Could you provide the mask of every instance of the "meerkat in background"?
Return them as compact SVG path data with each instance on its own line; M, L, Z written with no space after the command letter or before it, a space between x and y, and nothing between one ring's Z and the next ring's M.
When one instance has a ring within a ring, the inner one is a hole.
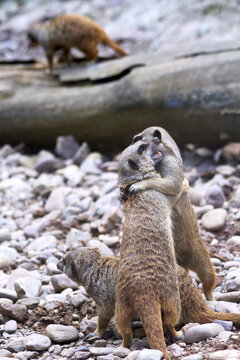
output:
M214 300L213 291L215 285L216 277L214 269L210 259L209 253L206 246L201 238L197 221L193 208L186 192L182 192L173 207L172 216L172 226L175 250L178 264L188 270L191 270L197 273L202 284L204 293L207 300ZM158 139L160 143L171 149L176 158L182 164L182 159L178 148L175 142L171 137L166 130L160 127L149 127L133 138L133 143L139 143L150 140L155 141ZM137 191L149 189L155 189L161 191L161 186L158 185L158 181L151 179L147 181L143 179L142 180L133 184L133 186L128 188L128 191L135 194ZM168 169L165 169L165 162L158 162L155 167L157 172L164 177L168 174ZM173 170L169 175L169 176L174 178L170 181L174 181L175 174ZM126 191L122 191L122 199L126 198ZM139 173L135 180L139 181ZM161 209L159 209L161 215L162 213Z
M98 326L95 334L101 337L106 330L111 319L114 315L115 301L115 291L117 280L119 263L120 259L117 257L112 257L102 256L98 249L80 247L70 251L58 262L57 267L80 285L84 286L86 290L96 303L98 312ZM235 326L240 326L240 314L228 313L220 313L212 311L208 308L202 295L193 282L187 271L178 265L177 270L179 285L181 304L181 312L179 325L184 325L188 323L208 323L217 320L232 321Z
M181 308L175 254L171 226L171 217L172 205L182 190L184 177L181 164L176 157L172 155L172 150L160 144L158 139L148 142L140 142L130 146L122 152L119 163L119 187L126 188L134 182L138 176L144 178L157 177L159 182L163 181L164 186L168 186L171 195L165 195L161 192L154 190L147 190L143 192L138 192L135 197L128 197L124 204L125 212L125 220L120 251L120 260L116 290L115 322L119 331L123 338L122 346L130 347L132 339L131 321L134 315L138 315L142 323L151 348L161 350L164 354L165 358L169 359L162 328L176 336L175 326L179 321ZM172 182L167 182L156 174L154 165L159 161L164 163L169 172L174 171L175 176Z
M61 15L48 23L36 26L31 30L29 31L28 35L30 42L30 46L34 46L41 45L44 49L47 58L50 71L53 69L53 58L55 51L59 49L59 48L64 49L66 58L69 60L70 50L72 48L77 48L85 54L88 61L97 60L98 52L97 46L101 43L107 45L115 50L119 56L126 56L127 54L120 46L110 39L101 26L90 19L86 17L78 15Z

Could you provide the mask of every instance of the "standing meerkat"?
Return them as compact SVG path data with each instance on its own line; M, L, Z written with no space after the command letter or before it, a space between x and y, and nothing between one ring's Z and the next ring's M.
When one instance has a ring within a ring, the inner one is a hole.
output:
M107 45L115 50L119 56L125 56L127 54L120 46L110 39L102 27L90 19L83 16L66 14L58 17L45 24L38 25L29 31L28 35L30 42L30 46L34 46L41 45L44 49L47 58L50 71L53 69L53 57L55 52L60 48L64 49L66 58L69 62L70 48L77 48L85 54L88 61L97 60L98 52L97 46L101 43Z
M188 270L191 270L197 273L202 284L204 293L207 300L214 300L213 291L215 285L216 277L214 269L210 259L209 253L200 235L198 223L192 206L186 192L182 192L173 207L172 216L173 236L176 255L178 264ZM179 150L175 142L171 137L166 130L160 127L149 127L139 134L133 137L133 142L135 143L152 140L154 142L156 138L166 146L172 149L172 151L176 158L182 163L182 159ZM142 180L133 184L133 186L128 189L130 193L148 189L157 189L161 192L161 185L158 185L158 181L153 179L147 180L142 179ZM155 167L157 172L162 175L168 173L168 171L165 167L164 162L159 162ZM175 174L173 170L169 175L173 177L172 181L174 181ZM161 209L159 209L161 214Z
M102 256L97 248L88 248L81 247L68 252L57 264L58 269L66 273L69 277L80 285L84 286L86 290L96 303L98 314L98 323L95 335L102 336L105 331L110 321L114 315L115 301L115 291L117 280L119 263L120 259L117 257L112 257ZM215 312L209 309L206 304L201 292L197 289L187 271L178 265L177 270L179 285L181 304L181 312L179 325L184 325L188 323L208 323L217 320L232 321L235 326L240 326L240 314Z
M135 197L128 197L124 204L125 210L125 220L120 251L120 260L116 290L115 322L119 331L123 338L122 346L130 347L132 340L131 320L136 313L142 322L150 347L162 351L166 359L169 359L164 337L163 328L176 336L175 326L179 321L181 308L175 254L171 226L171 216L172 206L177 196L182 190L184 177L181 162L172 154L172 150L160 144L158 138L153 141L136 143L130 146L122 152L119 163L119 187L127 187L135 181L138 176L146 178L156 176L159 182L163 181L166 186L166 181L156 174L154 166L157 162L164 162L170 173L174 171L175 176L168 189L172 188L171 195L167 195L155 190L147 190L143 192L138 192Z

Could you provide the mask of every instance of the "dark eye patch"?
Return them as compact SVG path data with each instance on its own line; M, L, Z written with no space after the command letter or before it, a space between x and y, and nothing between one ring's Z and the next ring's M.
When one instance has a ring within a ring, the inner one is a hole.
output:
M159 130L155 130L153 134L154 135L152 136L158 138L161 142L162 137L161 132Z
M143 138L141 137L143 136L137 135L136 135L135 137L134 135L133 142L131 143L135 143Z
M128 163L130 167L134 170L139 170L139 166L138 165L134 160L130 159L128 159Z
M138 149L138 153L141 155L147 148L147 144L143 144L141 145L140 145Z

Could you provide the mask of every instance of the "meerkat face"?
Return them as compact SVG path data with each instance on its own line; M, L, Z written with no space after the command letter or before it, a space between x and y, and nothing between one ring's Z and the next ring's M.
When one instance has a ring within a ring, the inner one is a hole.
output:
M148 178L154 176L155 172L155 168L154 167L156 163L162 160L162 154L159 150L159 138L148 141L137 140L131 145L124 150L121 155L119 163L119 183L120 187L133 183L144 178Z
M95 261L98 256L99 258L100 254L99 249L91 248L80 247L76 249L68 252L57 264L57 268L63 272L72 279L80 284L82 284L89 270Z
M138 134L133 137L133 143L137 142L138 141L154 141L159 138L159 143L166 145L170 150L171 148L173 153L178 159L182 160L181 155L180 153L177 145L173 139L165 129L160 127L153 127L155 126L147 128L145 130Z

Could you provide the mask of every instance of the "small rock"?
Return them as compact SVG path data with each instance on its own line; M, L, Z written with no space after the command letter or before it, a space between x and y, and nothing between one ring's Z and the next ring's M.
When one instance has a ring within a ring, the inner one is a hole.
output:
M91 354L91 355L96 356L100 356L107 355L113 353L113 352L115 348L113 347L90 347L89 350Z
M228 270L229 269L233 267L240 267L240 261L227 261L224 265L224 269Z
M224 331L224 329L221 325L214 323L204 324L194 326L184 332L184 339L187 344L189 344L203 340L207 339L207 338L216 336L217 335L222 331Z
M12 340L7 344L6 349L12 352L17 352L17 353L25 350L25 346L24 339L23 337L21 338L15 338Z
M203 356L199 354L194 354L184 357L180 358L183 360L203 360Z
M76 308L80 307L85 301L86 303L86 298L83 294L79 293L71 293L67 295L67 299L70 303L71 304Z
M240 249L240 237L239 235L235 235L237 236L234 236L228 239L226 243L228 246L232 246L236 247Z
M46 202L45 207L45 211L48 212L54 211L56 210L63 211L65 207L66 203L66 196L69 191L69 189L65 187L61 187L54 189L49 196Z
M202 223L205 229L206 229L210 231L217 231L222 229L225 223L227 215L227 213L225 209L215 209L211 211L210 211L203 215L202 219Z
M70 288L74 289L75 290L79 288L79 285L72 280L65 274L58 274L60 275L55 275L51 277L51 281L55 291L58 292L60 292L65 289Z
M43 150L38 154L37 162L36 160L35 166L35 170L39 172L40 173L47 173L55 171L60 168L63 167L63 162L58 159L51 153L47 151Z
M188 191L188 195L190 200L193 205L198 206L199 206L204 196L204 193L196 188L190 187Z
M17 322L14 320L10 320L6 322L4 326L4 330L9 333L15 333L17 330Z
M18 298L25 298L23 297L32 298L37 297L40 295L41 289L41 285L42 285L40 280L32 278L33 277L25 277L17 279L14 285L16 291L18 296Z
M219 208L223 206L224 201L226 200L223 192L220 186L216 184L213 184L208 190L205 196L205 197L207 204L213 205L215 208Z
M214 209L215 208L211 205L206 205L202 206L194 206L194 211L197 217L197 218L201 218L204 214Z
M93 333L96 330L97 326L98 317L96 316L90 319L89 320L84 318L81 322L80 325L80 331L89 333Z
M239 210L240 206L240 189L238 189L238 190L232 193L229 203L231 207L236 208L238 208Z
M240 351L236 350L222 350L209 354L209 360L227 360L227 359L231 360L235 359L239 359L240 353Z
M229 291L234 291L239 290L240 286L240 268L235 268L237 269L233 269L227 273L226 278L225 284L226 286L226 290Z
M240 303L240 291L232 291L234 292L224 293L217 293L215 294L216 300L230 302Z
M228 331L223 331L219 333L218 336L219 341L223 341L224 342L228 341L230 337L233 333L234 332Z
M89 242L88 240L87 246L91 248L98 248L100 252L103 256L112 256L114 255L112 250L109 247L102 243L98 240L90 240Z
M144 349L138 354L137 359L138 360L159 360L163 358L163 353L160 351L158 350Z
M2 357L7 357L12 358L13 356L11 352L5 349L0 349L0 359L4 358Z
M14 290L7 288L0 288L0 298L6 298L12 300L14 302L16 302L18 298L17 294Z
M72 341L77 340L79 336L78 333L77 329L75 327L71 326L59 325L51 324L47 326L46 331L47 335L51 340L56 342L59 343L63 343Z
M87 143L85 141L79 148L76 152L73 159L73 162L78 165L81 165L84 160L86 159L90 152L90 149Z
M80 244L85 243L91 239L91 234L88 232L87 232L73 228L68 232L66 239L66 244L68 249L71 249L75 246L73 245L77 246L82 245Z
M82 351L76 351L74 354L74 359L83 360L87 359L91 356L90 352Z
M132 350L126 358L126 360L136 360L141 351L139 350L134 350L133 352Z
M215 320L214 319L213 323L217 323L222 326L223 326L223 328L227 331L231 331L233 327L233 322L231 321Z
M74 136L70 135L66 136L59 136L57 139L55 150L56 154L60 156L60 157L64 159L68 159L73 158L80 146Z
M0 254L2 254L8 257L8 258L11 263L16 261L17 258L19 258L19 254L18 253L14 248L10 247L0 246Z
M115 356L119 356L117 357L124 358L128 356L128 355L131 351L127 348L121 347L117 347L119 348L114 349L113 354Z
M9 299L5 298L0 298L0 304L3 303L13 304L13 301Z
M37 251L42 251L49 248L56 248L57 244L57 240L56 240L55 236L51 235L44 235L34 240L27 246L27 250L30 251L30 250Z
M5 242L3 241L8 241L12 238L11 237L9 230L7 228L4 228L0 229L0 243Z
M0 253L0 270L5 269L7 269L10 265L11 262L10 262L9 258L5 255Z
M227 163L239 163L240 161L240 143L229 143L223 147L222 155L224 159Z
M19 322L22 322L27 312L27 310L26 306L19 304L13 304L1 303L0 306L0 313L9 317L10 318L14 319Z
M233 166L229 165L219 165L218 167L217 165L216 171L220 174L224 175L224 176L228 177L234 174L236 170L235 169Z
M25 338L25 345L27 350L40 351L44 351L48 349L51 345L51 341L47 336L40 334L31 334Z

